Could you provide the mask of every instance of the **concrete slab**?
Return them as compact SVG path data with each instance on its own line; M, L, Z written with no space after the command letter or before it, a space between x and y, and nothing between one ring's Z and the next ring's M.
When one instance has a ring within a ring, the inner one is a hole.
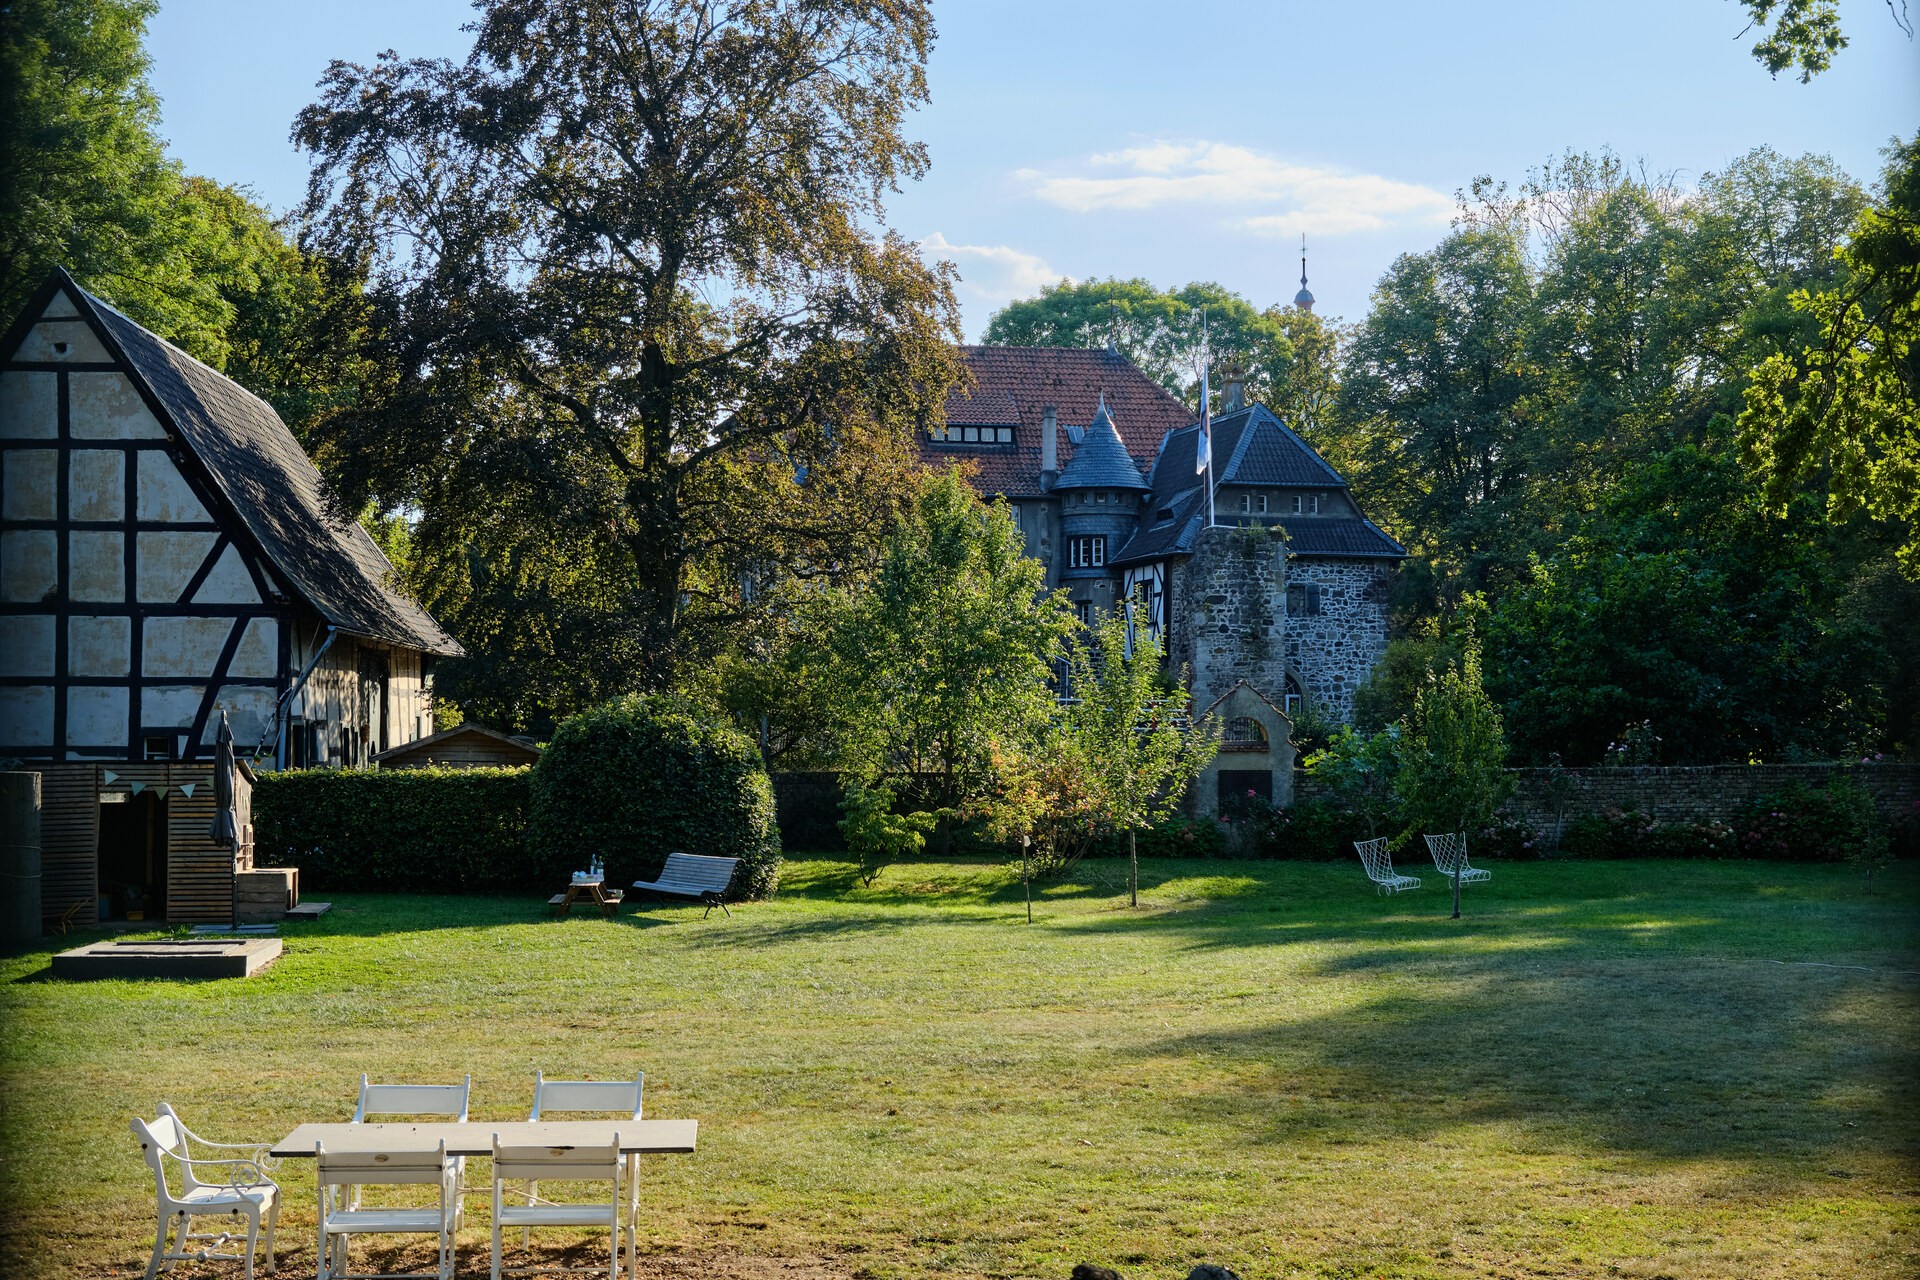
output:
M331 903L327 901L310 901L301 903L287 910L284 917L289 920L299 920L316 919L331 909Z
M241 937L225 939L197 938L184 940L104 941L56 954L50 962L54 977L66 979L129 978L216 978L253 976L281 955L284 944L278 937Z

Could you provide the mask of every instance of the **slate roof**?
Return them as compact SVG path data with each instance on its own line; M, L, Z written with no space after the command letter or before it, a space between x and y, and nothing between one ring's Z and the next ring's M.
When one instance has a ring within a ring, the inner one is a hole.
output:
M351 635L448 656L463 656L465 651L429 614L386 584L393 567L359 523L338 519L326 507L323 477L270 405L218 372L192 358L80 288L62 271L55 278L104 335L205 470L272 566L297 597L330 624Z
M922 435L919 445L923 462L938 466L965 459L978 464L971 483L982 493L1029 499L1043 496L1040 479L1042 411L1047 404L1058 407L1060 467L1069 468L1076 451L1066 428L1092 424L1103 394L1125 453L1142 474L1149 468L1165 435L1192 420L1188 409L1123 356L1103 349L966 346L960 350L975 383L970 394L950 393L946 407L947 421L956 425L1017 425L1014 447L936 447Z
M1216 519L1220 524L1242 522L1222 509L1223 495L1233 486L1277 488L1348 489L1346 482L1310 445L1263 406L1255 405L1212 420L1212 448L1215 461ZM1143 527L1108 563L1118 566L1191 553L1205 518L1203 479L1195 470L1199 425L1192 422L1169 436L1155 463ZM1350 558L1404 558L1404 548L1365 517L1327 515L1280 520L1288 535L1290 554ZM1173 511L1171 519L1158 516L1164 509Z
M1066 490L1127 488L1138 491L1150 489L1138 467L1129 456L1105 404L1101 403L1081 442L1075 449L1071 460L1063 469L1054 487L1056 491Z

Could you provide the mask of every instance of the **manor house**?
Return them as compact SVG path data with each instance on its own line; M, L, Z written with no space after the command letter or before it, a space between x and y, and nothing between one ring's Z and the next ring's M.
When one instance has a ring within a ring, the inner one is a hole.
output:
M1201 427L1187 408L1121 355L1108 349L964 347L973 385L948 396L943 421L931 424L920 444L929 464L969 462L977 491L1006 499L1025 536L1029 553L1046 565L1048 586L1064 588L1083 619L1135 602L1136 618L1158 637L1172 665L1189 671L1196 709L1227 711L1226 755L1267 740L1262 707L1295 715L1308 702L1341 722L1351 721L1354 692L1380 658L1387 641L1389 580L1405 549L1363 515L1344 480L1303 439L1264 406L1245 403L1242 382L1227 381L1221 413L1211 423L1214 495L1210 525L1206 476L1195 466ZM1248 789L1280 801L1292 766L1289 752L1269 783L1229 768Z

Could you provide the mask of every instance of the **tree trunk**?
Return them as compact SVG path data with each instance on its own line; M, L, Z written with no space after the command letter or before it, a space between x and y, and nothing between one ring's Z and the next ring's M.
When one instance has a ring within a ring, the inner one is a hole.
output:
M1452 881L1453 909L1451 918L1458 919L1461 915L1461 882L1460 878L1461 864L1464 860L1464 855L1456 861L1451 877Z
M1031 883L1029 865L1029 857L1030 837L1023 836L1022 841L1023 886L1025 893L1027 924L1032 924L1031 893Z
M1130 907L1137 907L1138 871L1136 832L1130 828L1129 833L1130 878Z

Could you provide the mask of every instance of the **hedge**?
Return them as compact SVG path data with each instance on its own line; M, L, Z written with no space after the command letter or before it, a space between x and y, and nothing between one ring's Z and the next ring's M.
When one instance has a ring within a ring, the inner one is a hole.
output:
M531 855L526 838L530 792L528 767L491 769L436 768L380 771L318 769L261 774L252 792L257 864L300 867L303 891L517 891L551 889L556 883L554 866Z
M563 722L533 772L528 844L548 866L584 867L596 854L603 858L610 883L655 879L669 851L741 858L730 892L733 897L765 897L774 891L781 857L772 786L755 743L747 736L668 697L632 695L590 710Z

